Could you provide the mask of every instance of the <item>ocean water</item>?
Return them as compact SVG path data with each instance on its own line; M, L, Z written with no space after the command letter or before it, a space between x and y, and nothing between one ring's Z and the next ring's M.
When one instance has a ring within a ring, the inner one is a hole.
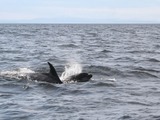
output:
M107 25L76 25L33 24L1 24L0 27L0 119L3 120L81 120L160 120L160 25L149 24L131 25L121 24ZM41 72L48 72L49 68L47 62L51 62L55 67L60 77L63 72L81 72L81 71L90 73L93 75L92 80L88 82L78 83L52 84L29 80L27 75L28 73ZM69 64L73 68L68 71L64 68Z

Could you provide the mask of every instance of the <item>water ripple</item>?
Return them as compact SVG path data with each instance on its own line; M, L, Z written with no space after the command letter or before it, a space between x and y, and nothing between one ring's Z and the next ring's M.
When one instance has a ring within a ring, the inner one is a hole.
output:
M122 25L100 24L96 25L92 24L88 25L79 25L74 24L70 25L48 24L0 24L0 98L0 111L1 119L7 120L14 119L18 120L21 119L47 119L45 120L60 119L74 120L77 119L87 119L98 120L96 119L109 120L140 120L138 119L146 120L159 119L160 107L159 97L160 85L159 81L160 75L160 70L159 65L160 59L159 55L160 41L160 25L139 25L124 24ZM48 61L53 63L59 75L64 71L64 67L67 62L73 59L83 66L83 72L88 72L92 74L93 78L91 81L83 83L75 83L57 84L43 83L29 80L26 75L20 73L20 68L26 68L23 72L27 69L39 72L48 72L49 67L45 65ZM112 81L108 80L113 77Z

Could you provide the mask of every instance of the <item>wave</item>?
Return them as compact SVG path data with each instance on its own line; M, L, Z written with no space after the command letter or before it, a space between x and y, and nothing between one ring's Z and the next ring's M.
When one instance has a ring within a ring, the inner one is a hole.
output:
M144 67L137 67L139 68L135 68L135 70L142 71L150 72L159 73L160 71L152 69L142 68Z
M152 77L153 78L157 78L159 77L155 75L145 71L132 71L128 72L128 73L135 77L144 78Z
M98 81L95 82L91 85L98 87L115 87L115 83L114 82L104 81L106 82L102 81L98 82L100 81L96 82Z
M137 61L133 58L129 57L121 57L114 59L117 61L130 61L128 62L134 61L132 62Z
M160 62L160 60L159 60L155 58L149 58L148 61L153 62Z
M153 119L159 120L160 119L160 115L149 115L153 117L150 119L152 119L155 120Z
M36 72L32 70L27 68L18 68L20 69L9 71L2 71L0 72L0 76L10 78L20 79L26 77L28 76L26 75L30 73L34 73Z
M152 106L149 104L136 101L130 101L126 103L136 105L148 106Z
M105 66L89 66L88 70L89 68L91 72L92 73L98 76L100 75L109 77L119 77L124 78L131 77L146 78L150 77L153 78L159 78L158 73L159 75L160 71L151 69L147 69L142 67L134 68L131 69L133 70L120 70L116 68L113 68Z
M126 120L133 118L132 117L128 115L125 115L121 117L118 119L123 120L127 119Z
M103 53L107 53L112 52L112 51L104 49L105 50L100 51Z
M149 68L139 67L135 67L137 68L133 68L133 70L128 72L130 74L135 75L133 76L138 77L143 78L141 77L148 78L146 77L158 78L158 75L160 72L159 70L157 70Z
M139 54L145 54L152 53L150 54L156 53L158 52L152 51L140 50L134 50L132 51L128 51L128 53Z
M125 76L124 72L121 71L115 68L113 68L105 66L95 66L91 65L91 67L90 65L88 69L89 69L92 71L90 72L98 75L112 76L121 76L125 77Z
M62 44L64 45L59 45L59 47L66 48L78 48L80 46L73 44Z

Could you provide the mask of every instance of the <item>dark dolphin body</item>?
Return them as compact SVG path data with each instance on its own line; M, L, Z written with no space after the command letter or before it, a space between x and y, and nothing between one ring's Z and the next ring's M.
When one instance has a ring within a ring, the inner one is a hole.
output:
M78 82L86 82L90 80L92 76L91 74L85 73L81 73L74 75L70 76L65 80L63 81L67 82L71 81Z
M48 64L50 68L50 72L48 73L36 73L30 74L30 75L29 77L33 80L42 81L52 83L62 84L63 83L60 79L55 69L52 64L48 62ZM69 81L84 82L89 81L92 76L91 74L85 73L81 73L79 74L73 75L69 77L65 80L63 80L69 82Z

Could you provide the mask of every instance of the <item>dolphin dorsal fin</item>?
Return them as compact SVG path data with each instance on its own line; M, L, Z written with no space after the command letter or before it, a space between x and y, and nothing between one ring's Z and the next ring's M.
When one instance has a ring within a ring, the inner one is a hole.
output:
M50 74L54 76L59 78L57 73L55 69L52 64L48 62L48 64L50 68Z
M57 83L61 84L62 82L59 78L59 77L55 69L52 64L48 62L48 64L50 68L50 73L48 74L52 74L50 75L54 76L54 81Z

